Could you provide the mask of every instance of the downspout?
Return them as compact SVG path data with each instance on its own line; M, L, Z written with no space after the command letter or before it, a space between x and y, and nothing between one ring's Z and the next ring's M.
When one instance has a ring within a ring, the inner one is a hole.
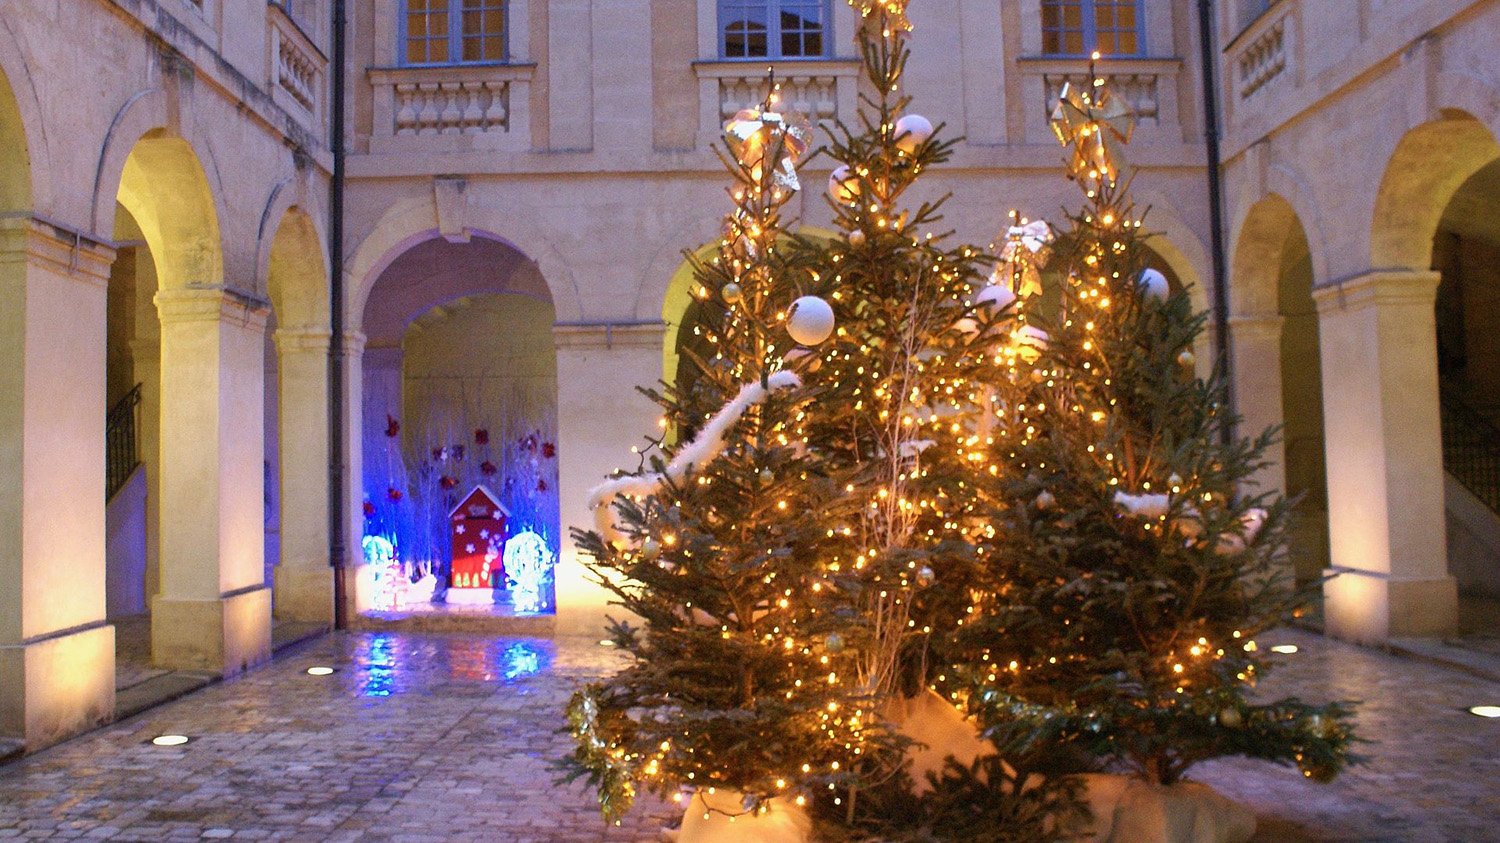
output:
M345 464L344 301L344 227L346 87L346 0L333 0L332 83L332 120L330 145L333 157L333 171L330 185L329 224L331 335L329 359L329 526L330 530L329 561L333 570L335 630L348 627L348 598L345 579L347 547L345 541Z
M1222 199L1222 173L1216 76L1215 71L1216 57L1213 45L1212 0L1198 0L1199 36L1201 51L1201 78L1204 102L1204 134L1206 153L1211 225L1211 253L1214 286L1213 290L1214 350L1217 364L1221 369L1226 383L1233 384L1229 352L1227 268ZM1232 441L1235 432L1229 425L1222 429L1223 440L1227 444ZM1228 393L1232 412L1233 392L1232 387Z

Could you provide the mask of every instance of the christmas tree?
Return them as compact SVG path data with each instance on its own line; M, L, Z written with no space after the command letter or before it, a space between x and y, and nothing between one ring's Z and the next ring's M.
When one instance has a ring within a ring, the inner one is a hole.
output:
M568 711L577 745L570 771L595 783L607 818L619 815L639 785L673 797L681 787L734 792L734 803L702 799L707 811L761 813L780 795L823 810L821 817L871 830L957 828L981 815L1040 829L1039 809L1022 818L1015 791L1002 765L955 771L940 792L919 805L903 785L901 742L880 729L893 701L927 689L924 641L951 605L924 607L920 596L987 531L975 517L982 448L995 417L987 384L1013 370L1018 358L1008 327L1009 286L985 284L992 257L938 233L941 200L903 209L900 199L924 171L948 158L952 148L899 90L908 54L904 2L856 2L868 90L855 129L840 125L827 150L839 162L829 181L829 200L843 237L824 242L790 234L779 210L800 186L797 164L809 143L800 119L779 110L775 93L725 126L734 205L713 260L694 263L699 336L681 347L687 378L650 395L664 407L664 435L652 441L640 469L597 490L595 530L574 532L594 571L644 626L615 623L611 638L633 657L625 671L576 695Z
M812 350L833 331L833 310L814 294L823 280L803 264L780 210L801 186L797 167L810 142L810 130L799 116L781 110L774 83L760 107L742 111L725 127L733 207L712 260L694 262L701 342L685 346L679 385L646 392L664 408L662 435L650 441L638 470L609 482L594 492L595 530L573 532L593 571L642 625L614 622L609 636L633 658L624 671L575 695L567 711L578 746L567 766L596 785L606 819L627 811L637 787L678 799L682 788L698 789L702 809L736 816L772 810L777 796L801 805L811 789L838 785L863 749L865 716L838 643L820 637L818 560L827 539L826 521L849 507L829 466L801 427L815 396L800 373L815 365Z
M1155 783L1172 784L1198 761L1232 754L1295 764L1309 777L1328 780L1348 762L1350 709L1344 704L1310 705L1295 699L1252 703L1251 690L1270 667L1255 638L1292 618L1310 597L1285 578L1287 503L1273 492L1256 494L1250 480L1263 463L1273 433L1237 438L1221 372L1198 380L1191 347L1205 326L1183 290L1171 290L1163 274L1147 268L1143 213L1131 204L1122 149L1131 134L1131 115L1090 67L1091 86L1065 88L1053 116L1054 131L1070 151L1069 170L1088 200L1055 243L1059 300L1024 295L1016 308L1031 340L1030 363L998 386L1000 425L986 458L996 469L988 498L994 531L978 563L954 578L952 599L971 607L942 643L944 689L978 715L988 734L1021 764L1078 768L1081 756L1124 767ZM1016 278L1035 271L1035 250L1012 250Z

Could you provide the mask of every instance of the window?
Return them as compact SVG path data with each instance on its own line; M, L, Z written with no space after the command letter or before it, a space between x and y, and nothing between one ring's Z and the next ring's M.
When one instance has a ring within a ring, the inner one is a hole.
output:
M1087 55L1097 50L1105 56L1134 56L1142 53L1140 0L1042 0L1043 52L1052 55Z
M505 43L505 0L404 0L404 63L409 65L501 62L507 59Z
M718 17L720 24L722 58L815 58L825 56L828 13L826 0L719 0Z

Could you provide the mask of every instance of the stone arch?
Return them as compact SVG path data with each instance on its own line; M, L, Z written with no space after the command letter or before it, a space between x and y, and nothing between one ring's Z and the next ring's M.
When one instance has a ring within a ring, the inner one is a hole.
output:
M13 32L8 22L0 20L0 142L8 153L0 157L0 211L29 211L35 207L46 206L53 195L50 186L53 171L41 104L31 80L31 62L23 45Z
M324 238L314 216L296 204L287 204L276 216L277 222L270 238L263 238L265 282L261 286L272 304L279 326L302 329L327 327L330 319L327 264ZM283 205L274 201L267 211L273 211Z
M156 261L160 288L164 290L224 283L224 263L215 197L197 155L188 141L168 135L163 129L153 129L136 141L122 167L118 187L118 200L137 221Z
M345 279L349 290L346 302L346 324L352 332L362 330L365 310L374 286L389 265L416 245L441 236L435 201L429 197L397 201L380 219L350 253ZM577 283L560 253L541 232L518 215L482 204L472 204L466 207L465 236L478 236L504 243L527 257L536 264L545 282L560 321L582 319L581 299Z
M1443 109L1440 118L1416 126L1403 135L1390 156L1376 194L1371 228L1370 261L1372 268L1425 270L1430 267L1433 241L1446 208L1461 186L1484 166L1500 156L1500 147L1489 127L1467 111Z
M663 344L662 381L675 385L680 362L679 341L688 311L697 295L695 291L694 269L691 261L683 258L669 278L664 296L660 314L666 328ZM707 243L692 252L697 259L705 261L712 260L716 252L716 243Z

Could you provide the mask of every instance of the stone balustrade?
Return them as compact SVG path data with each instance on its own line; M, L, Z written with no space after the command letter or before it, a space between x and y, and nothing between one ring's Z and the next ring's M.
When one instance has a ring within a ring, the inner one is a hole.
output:
M1258 19L1230 45L1229 65L1234 76L1234 90L1241 101L1250 98L1286 72L1288 66L1289 46L1293 33L1290 9L1293 4L1284 3Z
M1138 133L1137 142L1151 143L1158 139L1181 141L1178 111L1180 59L1114 59L1099 63L1097 73L1106 80L1112 91L1129 105L1136 117ZM1088 86L1090 82L1087 59L1023 58L1019 62L1027 105L1027 141L1033 143L1053 142L1048 122L1064 85Z
M269 22L271 87L274 96L282 100L289 100L308 114L316 118L322 116L322 105L328 61L326 57L280 6L269 6L268 11Z
M525 149L529 147L528 105L530 94L530 79L535 65L452 65L446 66L372 69L368 72L374 95L374 122L370 148L373 153L418 151L456 151L468 149Z
M780 83L780 107L804 113L813 123L850 120L856 109L858 63L850 60L825 59L815 60L760 62L736 61L704 61L695 63L694 68L700 84L700 147L710 145L722 135L723 123L740 110L760 105L765 99L767 92L768 68L774 71L776 81Z

